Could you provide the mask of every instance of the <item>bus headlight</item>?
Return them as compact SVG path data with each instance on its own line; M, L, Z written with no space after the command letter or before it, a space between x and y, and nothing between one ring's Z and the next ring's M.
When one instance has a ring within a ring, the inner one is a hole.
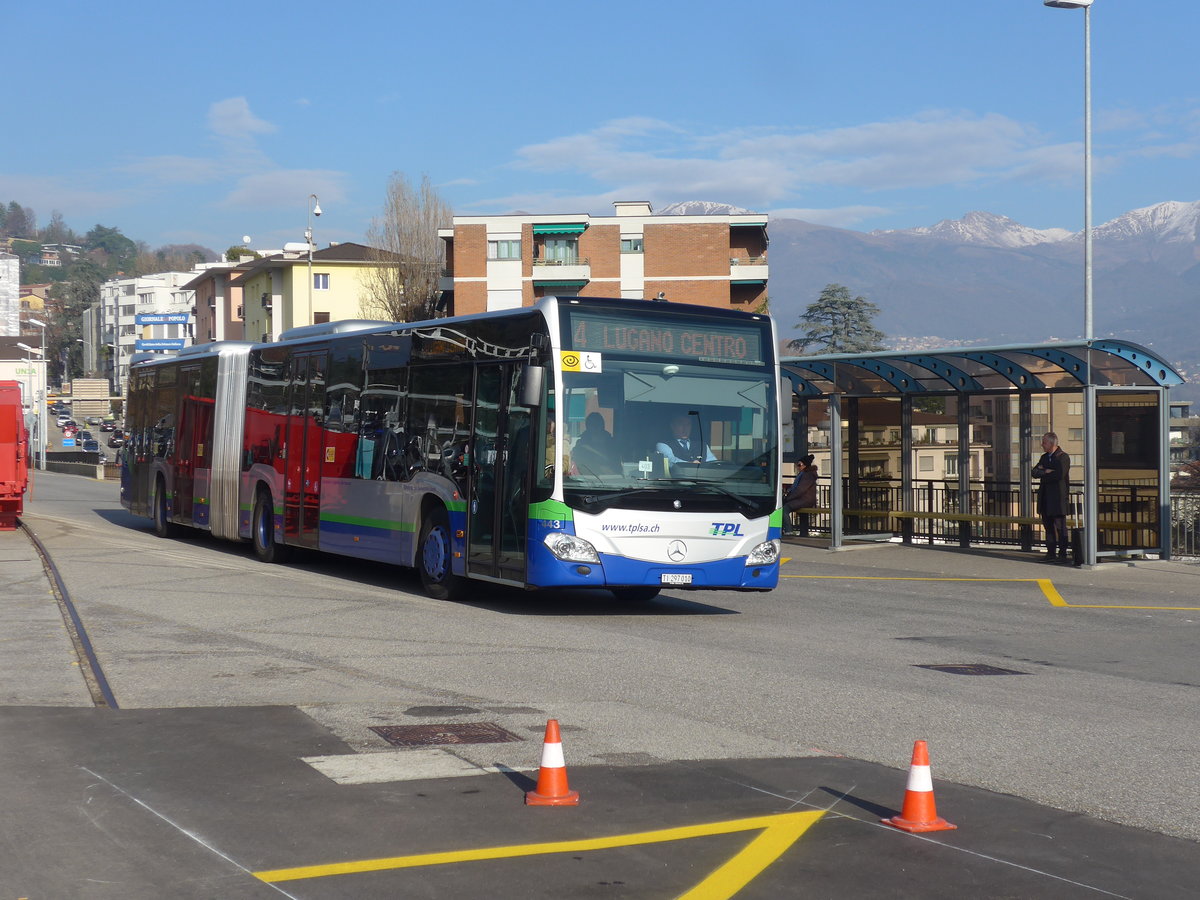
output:
M771 540L760 544L753 548L746 558L746 567L753 566L770 565L775 563L779 560L781 546L779 540Z
M564 561L599 563L600 559L594 546L589 542L576 536L559 532L547 535L543 542L557 558Z

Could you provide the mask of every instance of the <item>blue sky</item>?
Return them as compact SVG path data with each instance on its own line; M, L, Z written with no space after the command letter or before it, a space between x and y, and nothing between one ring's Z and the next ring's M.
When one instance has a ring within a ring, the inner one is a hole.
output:
M362 240L393 172L429 177L458 214L610 212L612 200L711 200L857 230L928 225L981 208L1038 228L1082 226L1082 12L1044 8L1040 0L776 0L740 4L694 1L505 4L476 2L238 3L68 3L13 3L5 13L10 79L10 127L0 143L0 201L32 206L44 225L56 209L81 233L100 221L151 245L197 242L220 251L249 234L258 248L303 238L310 193L321 197L316 241ZM1200 85L1194 56L1200 9L1194 0L1097 0L1092 10L1095 222L1164 200L1199 200Z

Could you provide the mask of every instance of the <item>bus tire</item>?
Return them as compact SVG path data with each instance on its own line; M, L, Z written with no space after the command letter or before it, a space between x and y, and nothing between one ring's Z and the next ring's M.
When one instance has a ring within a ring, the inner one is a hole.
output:
M626 603L645 603L651 601L659 595L661 588L656 586L633 586L635 587L612 588L612 592L619 601Z
M466 580L452 573L453 550L451 533L446 511L439 507L431 512L424 520L420 534L417 564L424 590L432 598L442 600L455 600L464 595Z
M274 507L270 493L264 489L257 492L253 510L251 528L254 551L257 558L264 563L281 563L286 561L288 554L288 547L275 542Z
M164 480L160 477L156 481L152 513L153 528L156 535L162 538L172 538L177 536L179 527L170 521Z

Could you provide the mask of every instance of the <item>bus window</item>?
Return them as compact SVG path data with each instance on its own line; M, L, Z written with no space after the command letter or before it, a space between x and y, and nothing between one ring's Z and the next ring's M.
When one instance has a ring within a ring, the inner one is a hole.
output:
M465 470L470 432L468 417L470 405L472 372L469 367L432 366L413 369L409 416L410 429L421 450L424 465L430 470L450 478L456 482L460 490L465 490Z
M408 372L407 368L369 370L360 401L359 424L360 437L356 455L355 476L359 478L388 481L398 481L408 478L410 465L405 458L406 435L405 408Z

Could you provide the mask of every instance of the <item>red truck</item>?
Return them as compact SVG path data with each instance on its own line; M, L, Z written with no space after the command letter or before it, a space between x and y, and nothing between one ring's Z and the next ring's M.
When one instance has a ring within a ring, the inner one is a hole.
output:
M14 530L23 509L23 500L28 481L28 463L29 441L24 419L21 384L16 381L0 381L0 530Z

